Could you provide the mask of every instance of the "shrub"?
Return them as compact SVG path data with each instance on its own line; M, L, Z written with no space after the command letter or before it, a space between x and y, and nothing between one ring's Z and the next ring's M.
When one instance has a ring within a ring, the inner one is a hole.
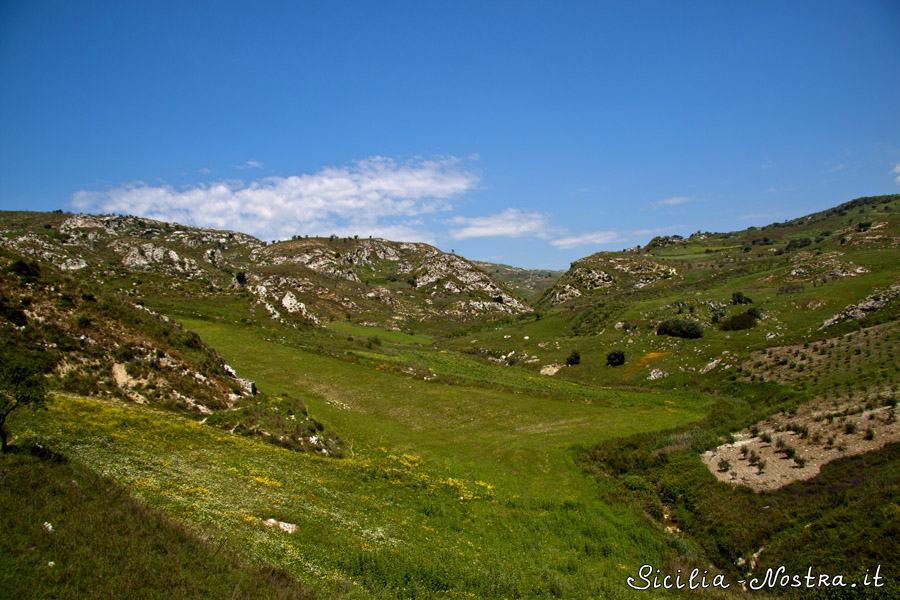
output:
M752 450L749 455L748 462L751 465L755 465L759 463L760 459L760 457L758 453L754 450Z
M757 322L757 317L750 313L750 311L746 311L732 316L720 322L719 327L721 331L733 331L749 329L755 326Z
M668 319L659 324L657 328L657 335L666 335L679 338L694 339L702 337L703 331L701 327L697 322L678 319Z
M731 304L736 305L741 305L748 304L752 303L752 299L747 296L742 292L739 291L732 293Z
M718 465L718 472L728 472L731 468L731 462L724 458L719 460Z
M5 299L0 296L0 315L18 327L26 326L27 322L27 318L23 310L9 306L5 301Z
M572 366L580 364L581 360L580 352L576 349L577 350L572 350L571 354L567 357L566 362L566 366Z
M607 355L607 360L606 364L613 367L623 365L625 361L625 353L621 350L612 350Z
M622 478L623 486L632 491L650 491L650 486L646 479L637 475L627 475Z
M804 237L791 240L785 247L785 251L790 251L802 248L807 246L811 244L812 240L808 237Z
M20 277L21 280L25 282L35 282L40 276L40 267L36 261L25 261L21 259L17 259L8 266L7 271Z
M41 407L46 403L45 383L40 362L34 355L20 353L16 350L5 349L0 358L0 441L2 445L0 449L4 454L8 452L8 432L6 428L7 417L14 411L24 406Z

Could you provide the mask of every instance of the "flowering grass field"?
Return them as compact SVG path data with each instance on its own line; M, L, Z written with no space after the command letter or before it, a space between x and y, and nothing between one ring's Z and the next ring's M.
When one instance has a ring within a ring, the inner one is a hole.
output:
M691 553L683 544L667 537L656 524L574 465L575 448L601 440L679 425L702 417L709 400L685 394L671 398L652 393L615 391L607 404L543 398L506 391L432 383L293 349L264 339L264 334L232 324L184 322L212 344L241 375L254 378L264 391L301 396L313 414L341 433L348 457L338 460L298 453L224 432L171 414L131 404L57 397L46 413L23 414L16 426L21 440L36 440L121 483L139 499L195 529L200 536L235 548L254 564L278 566L327 597L342 595L352 598L629 598L624 579L646 563L662 564ZM297 526L292 534L266 524L269 519Z

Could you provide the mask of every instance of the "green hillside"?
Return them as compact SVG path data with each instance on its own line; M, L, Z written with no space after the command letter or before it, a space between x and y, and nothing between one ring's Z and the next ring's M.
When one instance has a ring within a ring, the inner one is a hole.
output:
M246 582L267 576L259 595L275 597L418 598L533 598L740 597L740 583L779 565L804 574L807 566L860 583L879 566L885 587L805 590L801 597L897 597L900 515L897 341L900 321L900 195L857 199L827 211L745 231L655 238L644 247L585 256L563 274L472 262L422 244L338 238L297 239L268 245L246 235L122 217L29 213L0 214L0 335L40 368L52 399L46 410L17 409L6 423L15 452L0 459L0 501L11 507L20 498L45 512L28 517L65 524L69 501L47 502L52 491L11 491L39 473L65 479L51 452L96 484L121 490L123 511L144 511L167 526L135 532L134 539L159 546L177 534L199 558L213 552L222 579L195 579L181 558L179 584L142 592L138 582L117 581L105 595L181 597L179 590L248 590ZM1 559L21 572L10 589L46 588L46 597L75 597L86 588L83 557L67 544L49 547L39 523L5 539ZM648 564L672 574L698 568L732 582L730 589L635 591L626 582ZM83 508L94 522L113 508L94 501ZM798 591L776 585L756 597L787 597Z

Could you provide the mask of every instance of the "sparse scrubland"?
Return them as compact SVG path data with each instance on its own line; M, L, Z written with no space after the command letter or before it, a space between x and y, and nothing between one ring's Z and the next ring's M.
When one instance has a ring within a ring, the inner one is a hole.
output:
M427 246L367 239L304 238L268 245L247 236L127 217L29 213L0 214L0 331L7 354L20 349L43 375L49 400L44 410L18 409L6 420L13 452L0 457L1 587L17 597L526 598L744 597L738 583L780 566L804 576L808 567L860 583L879 566L885 587L794 589L779 586L751 593L757 597L897 598L900 554L900 379L896 355L900 333L900 195L857 199L821 213L740 232L654 238L646 247L584 257L563 274L473 263ZM699 568L732 581L730 589L634 591L625 581L647 563L667 574Z

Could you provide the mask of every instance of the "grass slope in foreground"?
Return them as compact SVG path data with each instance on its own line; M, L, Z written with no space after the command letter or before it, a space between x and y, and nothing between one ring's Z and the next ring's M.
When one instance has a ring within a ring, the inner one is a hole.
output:
M198 538L192 530L131 498L124 487L76 463L68 462L57 455L39 456L17 453L0 455L0 575L0 596L7 598L67 598L152 599L173 598L310 599L318 596L300 587L280 569L249 566L232 551Z
M351 457L340 461L303 455L228 434L174 416L132 405L57 399L47 415L23 415L31 435L120 482L153 507L189 523L235 547L245 548L252 562L280 567L322 593L357 598L461 598L630 597L624 579L647 561L662 564L678 555L659 528L628 504L611 502L612 489L578 471L570 446L680 424L702 417L707 399L684 395L678 407L659 395L635 393L630 407L613 408L467 387L430 384L291 349L262 339L263 333L230 325L186 322L223 353L227 361L271 391L301 394L309 406L356 444ZM298 526L292 535L263 524L269 517Z

